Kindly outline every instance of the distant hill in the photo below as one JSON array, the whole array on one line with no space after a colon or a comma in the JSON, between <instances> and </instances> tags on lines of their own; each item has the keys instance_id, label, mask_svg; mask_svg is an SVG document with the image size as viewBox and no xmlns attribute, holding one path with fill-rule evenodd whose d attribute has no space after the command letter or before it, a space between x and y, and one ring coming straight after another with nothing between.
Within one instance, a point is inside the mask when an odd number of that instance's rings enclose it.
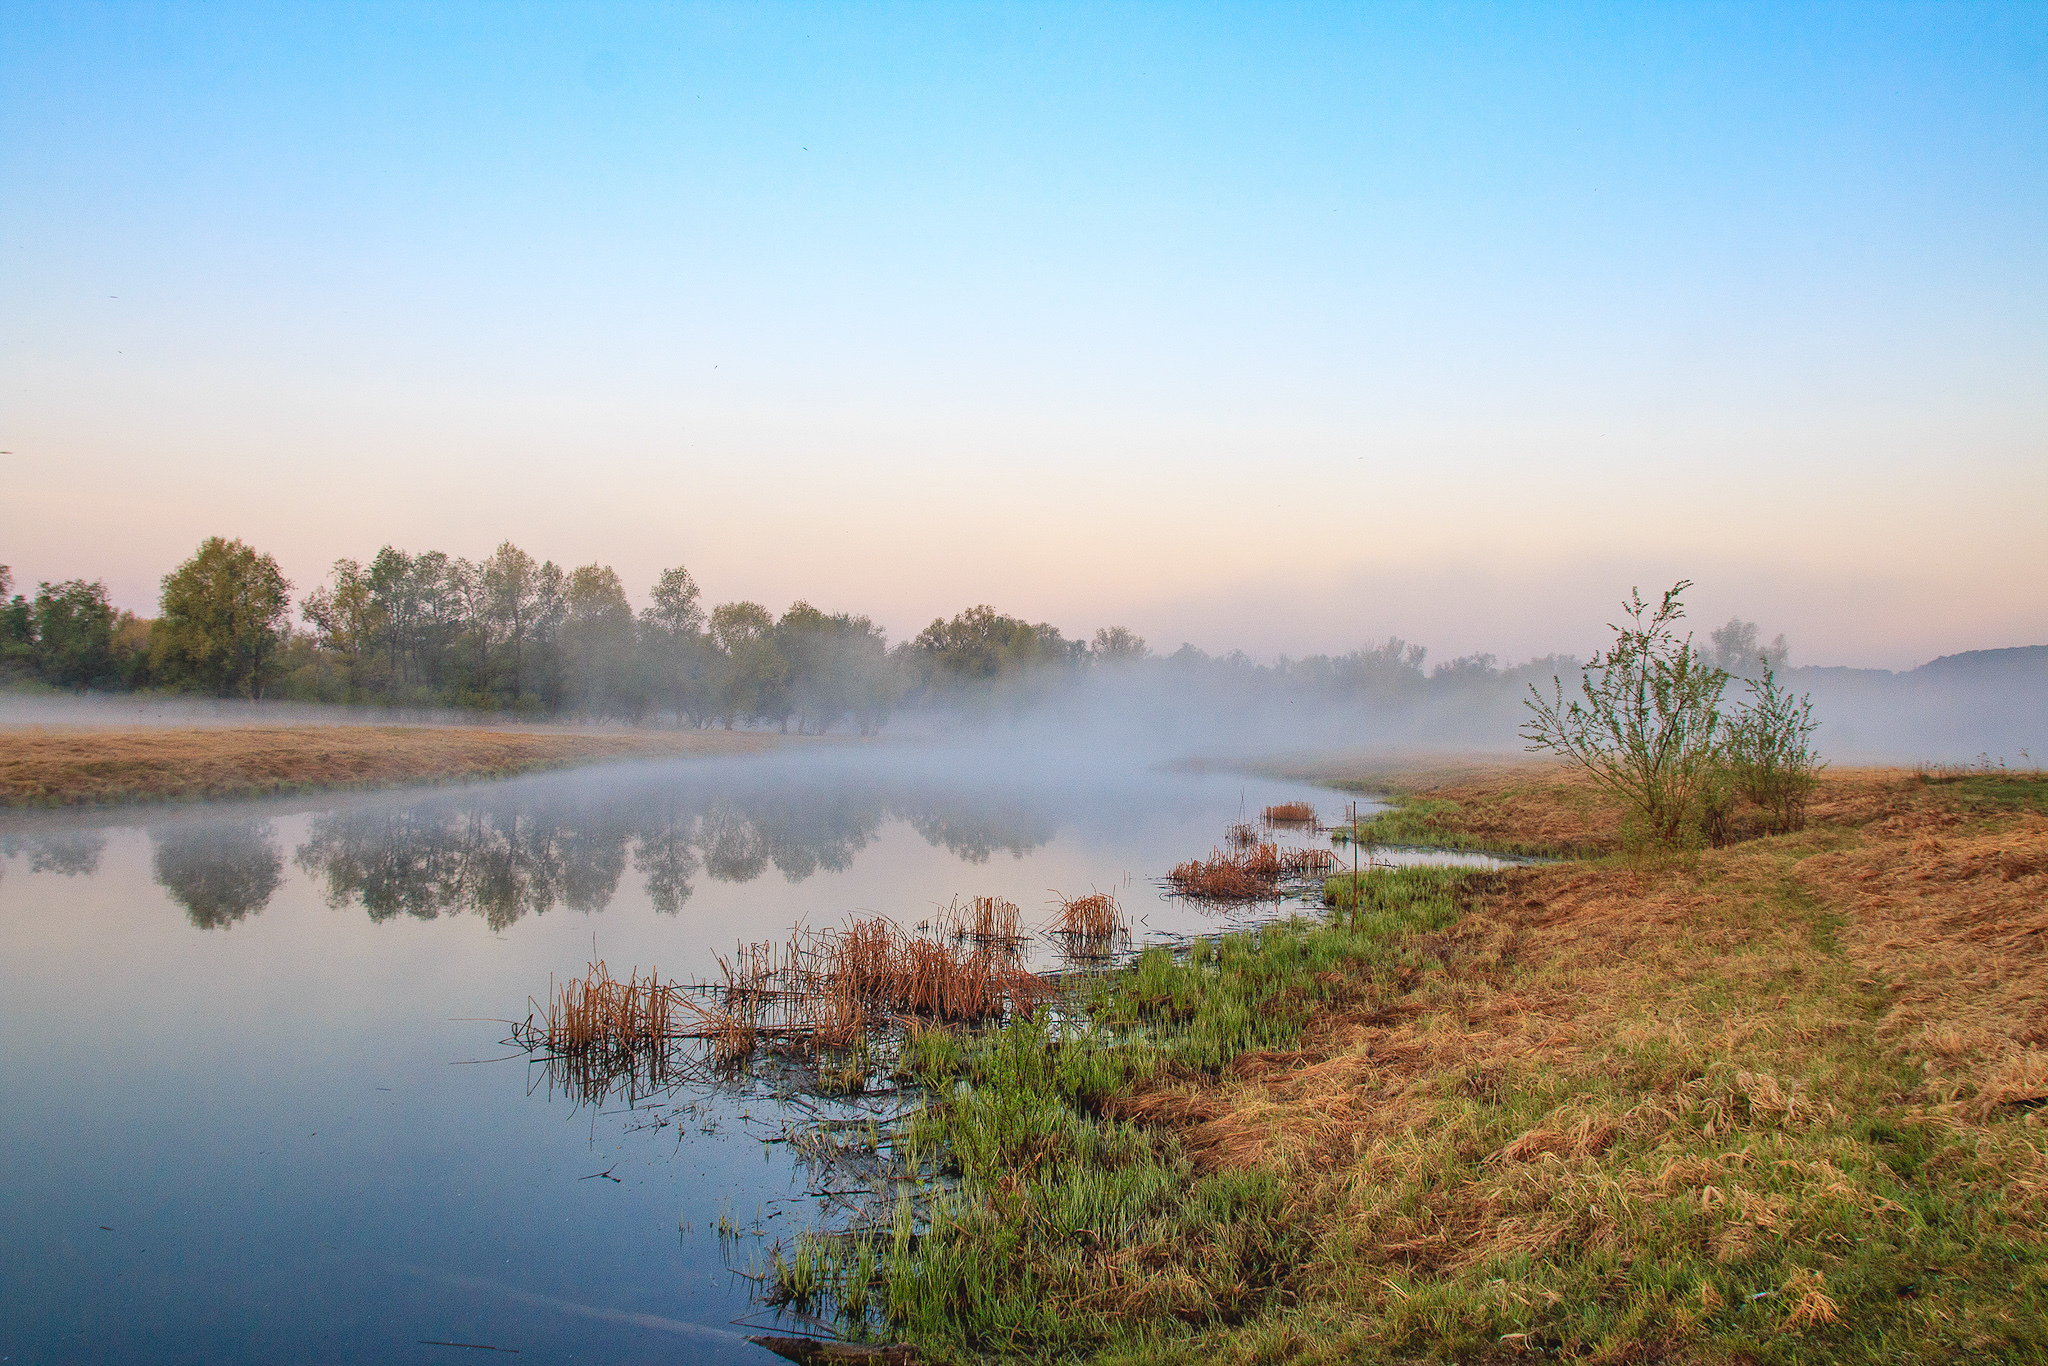
<instances>
[{"instance_id":1,"label":"distant hill","mask_svg":"<svg viewBox=\"0 0 2048 1366\"><path fill-rule=\"evenodd\" d=\"M2048 645L1968 651L1935 659L1908 673L1907 677L1948 681L1993 680L2021 675L2036 678L2048 676Z\"/></svg>"}]
</instances>

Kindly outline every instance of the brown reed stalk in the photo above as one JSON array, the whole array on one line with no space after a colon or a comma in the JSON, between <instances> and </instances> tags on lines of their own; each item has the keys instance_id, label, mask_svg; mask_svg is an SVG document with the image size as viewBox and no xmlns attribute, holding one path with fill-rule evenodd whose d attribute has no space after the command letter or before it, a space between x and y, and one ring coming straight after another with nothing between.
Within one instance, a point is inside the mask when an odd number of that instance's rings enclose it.
<instances>
[{"instance_id":1,"label":"brown reed stalk","mask_svg":"<svg viewBox=\"0 0 2048 1366\"><path fill-rule=\"evenodd\" d=\"M1096 892L1085 896L1069 898L1056 893L1060 917L1056 932L1064 936L1092 940L1108 940L1124 929L1124 921L1113 894Z\"/></svg>"}]
</instances>

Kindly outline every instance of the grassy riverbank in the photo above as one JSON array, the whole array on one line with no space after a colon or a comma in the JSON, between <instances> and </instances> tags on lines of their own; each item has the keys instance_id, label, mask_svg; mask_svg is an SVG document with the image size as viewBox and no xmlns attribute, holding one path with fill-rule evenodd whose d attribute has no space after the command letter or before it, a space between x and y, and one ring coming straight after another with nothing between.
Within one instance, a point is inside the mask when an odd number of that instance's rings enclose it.
<instances>
[{"instance_id":1,"label":"grassy riverbank","mask_svg":"<svg viewBox=\"0 0 2048 1366\"><path fill-rule=\"evenodd\" d=\"M2048 1136L2040 1126L2048 1089L2048 786L2038 774L1952 777L1862 770L1827 775L1807 830L1651 864L1614 854L1493 874L1408 870L1333 881L1326 914L1141 963L1097 987L1086 1028L1033 1019L976 1041L929 1033L906 1048L906 1066L943 1096L904 1137L956 1182L930 1222L850 1243L811 1243L802 1291L823 1308L833 1284L935 1358L1271 1361L1496 1360L1525 1355L1608 1361L1756 1362L2009 1360L2048 1357ZM1469 843L1597 850L1612 843L1612 813L1565 778L1520 766L1436 783L1413 820Z\"/></svg>"},{"instance_id":2,"label":"grassy riverbank","mask_svg":"<svg viewBox=\"0 0 2048 1366\"><path fill-rule=\"evenodd\" d=\"M0 730L0 806L70 806L246 796L345 788L470 781L608 760L753 752L775 743L774 737L752 733L676 732L584 733L534 730L506 731L446 727L288 726L281 727L31 728Z\"/></svg>"}]
</instances>

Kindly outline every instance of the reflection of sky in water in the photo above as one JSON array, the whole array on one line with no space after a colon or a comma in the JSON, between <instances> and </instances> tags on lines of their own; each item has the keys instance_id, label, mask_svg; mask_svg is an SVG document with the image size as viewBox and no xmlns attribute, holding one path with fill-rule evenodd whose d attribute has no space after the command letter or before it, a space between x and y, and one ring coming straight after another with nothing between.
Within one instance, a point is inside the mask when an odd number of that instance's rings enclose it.
<instances>
[{"instance_id":1,"label":"reflection of sky in water","mask_svg":"<svg viewBox=\"0 0 2048 1366\"><path fill-rule=\"evenodd\" d=\"M867 910L914 922L956 896L1007 895L1040 920L1050 893L1115 888L1144 935L1213 928L1215 917L1159 897L1150 881L1268 802L1309 795L1334 816L1343 798L1238 776L1036 771L994 761L971 783L907 754L848 755L798 765L781 759L626 767L466 789L72 818L17 818L0 833L1 1159L11 1175L0 1198L0 1355L18 1360L434 1359L424 1340L481 1343L610 1361L768 1359L732 1336L750 1300L723 1265L710 1226L724 1210L777 1234L809 1211L785 1150L749 1138L768 1112L761 1098L708 1096L676 1123L580 1107L537 1089L520 1061L466 1065L503 1054L504 1021L592 956L684 977L713 972L713 953Z\"/></svg>"}]
</instances>

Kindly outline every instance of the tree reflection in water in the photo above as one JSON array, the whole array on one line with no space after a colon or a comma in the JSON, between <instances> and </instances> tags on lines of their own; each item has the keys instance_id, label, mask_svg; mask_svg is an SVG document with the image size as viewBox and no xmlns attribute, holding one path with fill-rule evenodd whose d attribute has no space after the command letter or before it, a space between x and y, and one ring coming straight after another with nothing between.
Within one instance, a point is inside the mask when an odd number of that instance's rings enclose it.
<instances>
[{"instance_id":1,"label":"tree reflection in water","mask_svg":"<svg viewBox=\"0 0 2048 1366\"><path fill-rule=\"evenodd\" d=\"M295 862L322 882L330 906L362 905L377 922L403 914L425 919L460 911L477 910L495 930L560 905L588 912L612 900L630 859L657 911L675 915L688 900L699 873L719 882L748 883L774 867L793 885L818 873L848 870L890 817L904 818L928 840L974 863L998 848L1021 855L1050 839L1058 824L1051 812L976 798L943 799L834 785L797 790L778 784L753 792L650 785L575 796L528 789L428 799L412 806L343 810L316 818Z\"/></svg>"},{"instance_id":2,"label":"tree reflection in water","mask_svg":"<svg viewBox=\"0 0 2048 1366\"><path fill-rule=\"evenodd\" d=\"M32 835L11 835L0 837L0 855L11 857L24 853L28 854L30 871L34 873L55 873L67 876L89 875L97 872L107 841L103 833L92 830L74 830Z\"/></svg>"},{"instance_id":3,"label":"tree reflection in water","mask_svg":"<svg viewBox=\"0 0 2048 1366\"><path fill-rule=\"evenodd\" d=\"M263 908L282 884L283 860L274 843L269 821L237 821L233 822L167 826L152 831L154 879L186 910L194 925L204 929L224 928Z\"/></svg>"},{"instance_id":4,"label":"tree reflection in water","mask_svg":"<svg viewBox=\"0 0 2048 1366\"><path fill-rule=\"evenodd\" d=\"M696 816L686 803L677 801L674 795L666 792L652 801L634 849L634 869L644 876L651 903L658 913L677 915L692 893L690 882L702 865L694 842Z\"/></svg>"},{"instance_id":5,"label":"tree reflection in water","mask_svg":"<svg viewBox=\"0 0 2048 1366\"><path fill-rule=\"evenodd\" d=\"M1000 804L986 800L978 806L961 803L902 813L916 831L934 847L943 847L970 864L983 864L998 850L1020 857L1050 840L1058 825L1052 812L1018 803Z\"/></svg>"}]
</instances>

